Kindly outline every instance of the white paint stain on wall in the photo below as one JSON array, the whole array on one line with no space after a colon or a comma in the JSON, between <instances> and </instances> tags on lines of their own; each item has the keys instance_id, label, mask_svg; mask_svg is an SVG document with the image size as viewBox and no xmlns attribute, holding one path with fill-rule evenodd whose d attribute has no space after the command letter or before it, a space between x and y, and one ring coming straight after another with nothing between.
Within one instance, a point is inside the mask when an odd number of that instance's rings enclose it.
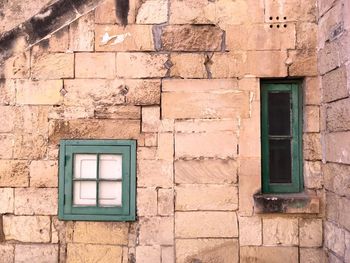
<instances>
[{"instance_id":1,"label":"white paint stain on wall","mask_svg":"<svg viewBox=\"0 0 350 263\"><path fill-rule=\"evenodd\" d=\"M123 34L111 35L111 37L107 31L102 37L101 41L101 45L106 45L114 39L114 41L109 45L115 45L124 42L127 37L132 35L128 32Z\"/></svg>"}]
</instances>

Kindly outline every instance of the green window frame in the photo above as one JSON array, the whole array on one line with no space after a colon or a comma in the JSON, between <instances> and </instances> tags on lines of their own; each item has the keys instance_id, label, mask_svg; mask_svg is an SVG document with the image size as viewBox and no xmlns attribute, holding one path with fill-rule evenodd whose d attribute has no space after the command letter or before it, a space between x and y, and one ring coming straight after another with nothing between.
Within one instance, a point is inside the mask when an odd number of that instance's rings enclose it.
<instances>
[{"instance_id":1,"label":"green window frame","mask_svg":"<svg viewBox=\"0 0 350 263\"><path fill-rule=\"evenodd\" d=\"M136 216L136 140L60 140L59 165L59 207L58 216L60 220L102 221L134 221ZM75 181L83 182L86 181L93 181L96 185L96 190L95 205L74 205L73 202L74 189L73 185ZM76 154L92 155L96 156L96 178L91 179L87 178L74 178L74 159ZM100 159L100 155L121 155L121 179L113 179L99 178L100 171L99 167ZM114 182L121 182L121 205L105 206L99 204L99 185L102 181L103 183Z\"/></svg>"},{"instance_id":2,"label":"green window frame","mask_svg":"<svg viewBox=\"0 0 350 263\"><path fill-rule=\"evenodd\" d=\"M300 81L291 81L265 81L261 83L261 134L262 178L262 193L297 193L303 191L303 176L302 133L302 108L303 103L302 98L302 86ZM273 98L278 93L288 94L290 105L288 135L271 135L270 127L274 125L269 118L269 114L274 114L273 111L276 107L272 106ZM289 182L284 181L276 182L275 175L283 177L282 172L283 168L277 166L284 166L275 162L280 158L285 158L288 164L286 170L289 178ZM284 147L283 143L287 142L288 147L290 147L290 151L277 151ZM269 102L269 97L272 100ZM284 113L279 113L283 116Z\"/></svg>"}]
</instances>

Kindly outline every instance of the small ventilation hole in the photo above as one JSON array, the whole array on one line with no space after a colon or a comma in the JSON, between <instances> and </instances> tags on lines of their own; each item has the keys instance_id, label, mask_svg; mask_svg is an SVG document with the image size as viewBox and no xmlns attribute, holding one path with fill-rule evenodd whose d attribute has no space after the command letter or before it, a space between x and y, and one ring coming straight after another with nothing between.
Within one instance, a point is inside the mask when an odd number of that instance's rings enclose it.
<instances>
[{"instance_id":1,"label":"small ventilation hole","mask_svg":"<svg viewBox=\"0 0 350 263\"><path fill-rule=\"evenodd\" d=\"M286 25L285 23L284 28L287 28L287 24Z\"/></svg>"},{"instance_id":2,"label":"small ventilation hole","mask_svg":"<svg viewBox=\"0 0 350 263\"><path fill-rule=\"evenodd\" d=\"M277 25L277 28L280 28L280 25Z\"/></svg>"},{"instance_id":3,"label":"small ventilation hole","mask_svg":"<svg viewBox=\"0 0 350 263\"><path fill-rule=\"evenodd\" d=\"M285 16L284 19L285 20L288 18Z\"/></svg>"},{"instance_id":4,"label":"small ventilation hole","mask_svg":"<svg viewBox=\"0 0 350 263\"><path fill-rule=\"evenodd\" d=\"M277 15L276 20L279 20L279 17Z\"/></svg>"},{"instance_id":5,"label":"small ventilation hole","mask_svg":"<svg viewBox=\"0 0 350 263\"><path fill-rule=\"evenodd\" d=\"M270 25L270 28L273 28L273 25Z\"/></svg>"},{"instance_id":6,"label":"small ventilation hole","mask_svg":"<svg viewBox=\"0 0 350 263\"><path fill-rule=\"evenodd\" d=\"M268 18L271 20L273 20L273 17L271 16Z\"/></svg>"}]
</instances>

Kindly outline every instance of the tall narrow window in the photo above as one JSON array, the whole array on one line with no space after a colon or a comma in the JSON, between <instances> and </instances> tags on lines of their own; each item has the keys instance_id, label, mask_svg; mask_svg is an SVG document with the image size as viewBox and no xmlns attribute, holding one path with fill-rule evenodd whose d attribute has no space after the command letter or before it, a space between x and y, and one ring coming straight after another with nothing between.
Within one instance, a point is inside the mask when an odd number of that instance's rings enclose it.
<instances>
[{"instance_id":1,"label":"tall narrow window","mask_svg":"<svg viewBox=\"0 0 350 263\"><path fill-rule=\"evenodd\" d=\"M298 192L302 191L303 180L302 179L302 105L301 88L298 82L292 82L263 82L261 92L261 120L262 162L262 189L264 193L285 193Z\"/></svg>"}]
</instances>

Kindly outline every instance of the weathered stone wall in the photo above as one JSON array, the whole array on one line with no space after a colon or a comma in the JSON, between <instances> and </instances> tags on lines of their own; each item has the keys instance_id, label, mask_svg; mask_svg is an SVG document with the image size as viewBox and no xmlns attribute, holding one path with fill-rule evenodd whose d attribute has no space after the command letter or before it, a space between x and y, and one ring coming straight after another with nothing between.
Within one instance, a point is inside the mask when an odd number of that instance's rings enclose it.
<instances>
[{"instance_id":1,"label":"weathered stone wall","mask_svg":"<svg viewBox=\"0 0 350 263\"><path fill-rule=\"evenodd\" d=\"M17 55L9 58L1 68L2 76L0 84L0 196L1 204L0 253L5 262L31 261L36 262L149 262L154 263L189 262L253 262L324 262L322 222L324 210L321 164L322 155L320 137L320 80L317 67L317 10L315 1L291 0L286 1L264 0L211 1L149 0L143 1L131 0L127 27L119 26L115 13L114 0L106 0L95 9L38 44L23 52L20 38L13 47ZM138 220L132 223L92 222L63 222L57 220L57 176L58 142L63 138L137 139L137 208ZM253 195L260 191L260 78L304 77L304 162L305 192L320 198L321 204L319 214L257 214L254 208Z\"/></svg>"},{"instance_id":2,"label":"weathered stone wall","mask_svg":"<svg viewBox=\"0 0 350 263\"><path fill-rule=\"evenodd\" d=\"M319 1L319 12L320 16L319 21L319 66L322 84L322 133L324 153L323 159L324 159L323 169L326 193L326 218L324 226L325 236L324 235L325 245L328 251L330 262L350 262L350 96L350 5L349 1L338 1Z\"/></svg>"}]
</instances>

